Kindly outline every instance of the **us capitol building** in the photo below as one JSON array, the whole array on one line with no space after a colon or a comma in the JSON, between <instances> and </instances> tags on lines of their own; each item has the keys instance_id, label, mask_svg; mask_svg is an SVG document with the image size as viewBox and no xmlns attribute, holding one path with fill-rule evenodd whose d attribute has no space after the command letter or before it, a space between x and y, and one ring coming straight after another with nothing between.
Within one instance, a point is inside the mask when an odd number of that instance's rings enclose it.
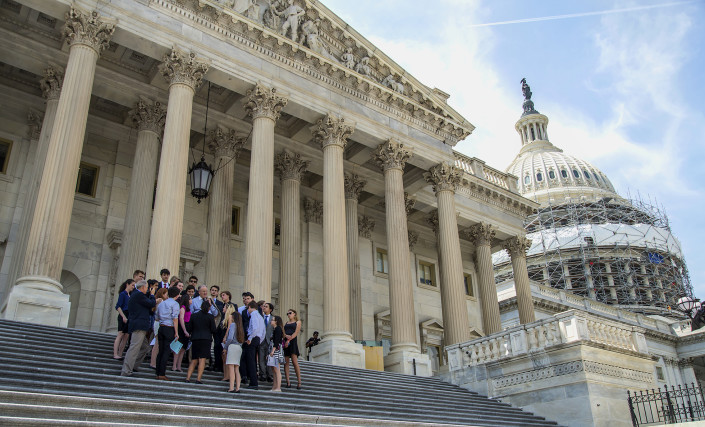
<instances>
[{"instance_id":1,"label":"us capitol building","mask_svg":"<svg viewBox=\"0 0 705 427\"><path fill-rule=\"evenodd\" d=\"M245 290L276 305L278 313L297 309L305 337L319 329L323 340L310 354L313 361L365 368L363 341L385 341L384 370L434 375L558 420L567 401L531 391L586 385L571 416L595 421L602 416L591 409L595 383L610 391L649 388L663 380L671 384L703 377L702 334L687 332L683 321L630 311L598 301L662 308L678 294L667 285L672 279L681 291L689 291L681 255L672 246L645 247L661 280L642 281L644 262L622 263L633 283L604 283L611 276L591 272L560 275L552 262L537 261L531 238L546 231L544 209L561 203L552 180L572 199L589 188L591 201L619 210L631 210L597 169L587 169L596 184L562 175L560 165L540 171L520 165L505 173L453 150L456 144L471 134L475 127L447 104L449 93L425 86L319 2L312 0L75 0L1 0L0 5L0 83L3 95L0 121L0 309L5 319L100 331L114 331L117 288L138 267L155 279L161 269L239 294ZM517 122L525 153L549 149L545 116L531 110ZM612 255L599 256L606 270ZM618 410L623 401L608 395Z\"/></svg>"}]
</instances>

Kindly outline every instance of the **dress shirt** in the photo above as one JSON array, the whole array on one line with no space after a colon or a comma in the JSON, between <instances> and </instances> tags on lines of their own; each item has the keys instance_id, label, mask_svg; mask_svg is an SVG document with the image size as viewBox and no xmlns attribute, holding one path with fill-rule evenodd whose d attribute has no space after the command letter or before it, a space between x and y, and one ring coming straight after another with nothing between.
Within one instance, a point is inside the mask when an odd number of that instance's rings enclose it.
<instances>
[{"instance_id":1,"label":"dress shirt","mask_svg":"<svg viewBox=\"0 0 705 427\"><path fill-rule=\"evenodd\" d=\"M169 326L173 326L173 319L179 317L180 308L179 303L172 298L170 298L157 305L156 316L157 319L161 325Z\"/></svg>"},{"instance_id":2,"label":"dress shirt","mask_svg":"<svg viewBox=\"0 0 705 427\"><path fill-rule=\"evenodd\" d=\"M203 299L199 296L197 296L191 301L190 310L193 313L200 312ZM218 310L215 304L211 304L211 306L209 310L209 313L215 317L219 314Z\"/></svg>"},{"instance_id":3,"label":"dress shirt","mask_svg":"<svg viewBox=\"0 0 705 427\"><path fill-rule=\"evenodd\" d=\"M170 286L168 282L159 282L159 288L167 288L167 290Z\"/></svg>"},{"instance_id":4,"label":"dress shirt","mask_svg":"<svg viewBox=\"0 0 705 427\"><path fill-rule=\"evenodd\" d=\"M260 337L260 342L264 341L265 331L264 319L257 311L253 311L250 315L250 320L247 332L247 336L250 341L256 337Z\"/></svg>"}]
</instances>

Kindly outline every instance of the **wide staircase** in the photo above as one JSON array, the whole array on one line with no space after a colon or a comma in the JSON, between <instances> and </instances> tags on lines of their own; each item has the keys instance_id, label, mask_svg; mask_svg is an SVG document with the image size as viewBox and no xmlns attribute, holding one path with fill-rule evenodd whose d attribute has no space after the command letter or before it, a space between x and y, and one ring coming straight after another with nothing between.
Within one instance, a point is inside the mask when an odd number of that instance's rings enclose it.
<instances>
[{"instance_id":1,"label":"wide staircase","mask_svg":"<svg viewBox=\"0 0 705 427\"><path fill-rule=\"evenodd\" d=\"M171 382L157 381L147 360L132 377L120 377L121 362L112 359L113 335L0 320L0 425L25 426L105 426L109 425L154 426L313 425L417 426L448 425L536 426L556 425L541 418L436 379L342 367L300 361L304 388L297 391L292 368L292 388L284 388L282 393L269 393L270 383L261 383L258 391L243 388L240 394L227 393L227 383L219 381L221 373L205 372L202 385L184 382L185 374L168 371Z\"/></svg>"}]
</instances>

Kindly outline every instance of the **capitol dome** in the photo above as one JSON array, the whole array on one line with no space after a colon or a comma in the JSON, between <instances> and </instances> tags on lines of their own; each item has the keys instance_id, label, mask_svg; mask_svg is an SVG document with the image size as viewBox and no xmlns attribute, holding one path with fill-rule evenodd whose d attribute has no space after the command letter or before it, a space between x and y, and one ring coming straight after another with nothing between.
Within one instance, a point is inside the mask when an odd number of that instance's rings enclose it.
<instances>
[{"instance_id":1,"label":"capitol dome","mask_svg":"<svg viewBox=\"0 0 705 427\"><path fill-rule=\"evenodd\" d=\"M524 112L515 127L520 136L522 147L515 159L505 171L519 178L519 191L526 198L537 201L543 206L563 203L570 200L595 201L605 198L620 200L612 184L605 174L586 161L565 153L549 141L547 131L548 117L535 110L528 85L525 84L528 97L524 103Z\"/></svg>"}]
</instances>

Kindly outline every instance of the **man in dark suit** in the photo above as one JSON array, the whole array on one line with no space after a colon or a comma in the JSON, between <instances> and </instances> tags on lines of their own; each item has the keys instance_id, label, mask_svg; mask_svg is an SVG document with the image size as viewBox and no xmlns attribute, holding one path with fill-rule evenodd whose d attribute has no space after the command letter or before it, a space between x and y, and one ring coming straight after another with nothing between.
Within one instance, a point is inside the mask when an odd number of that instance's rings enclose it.
<instances>
[{"instance_id":1,"label":"man in dark suit","mask_svg":"<svg viewBox=\"0 0 705 427\"><path fill-rule=\"evenodd\" d=\"M222 336L219 336L219 332L216 331L213 335L213 356L209 360L209 366L208 370L211 370L219 372L223 372L222 347ZM222 320L223 309L224 303L220 300L218 298L220 294L220 287L214 284L210 289L211 298L213 303L216 307L219 314L215 319L216 325L220 324Z\"/></svg>"},{"instance_id":2,"label":"man in dark suit","mask_svg":"<svg viewBox=\"0 0 705 427\"><path fill-rule=\"evenodd\" d=\"M254 302L254 295L250 292L243 292L242 297L243 305L238 309L240 314L241 314L243 326L243 330L247 331L249 326L250 316L249 312L247 308L250 302ZM241 363L239 368L242 380L242 384L246 384L251 380L248 378L248 374L245 363ZM243 353L245 348L243 345Z\"/></svg>"},{"instance_id":3,"label":"man in dark suit","mask_svg":"<svg viewBox=\"0 0 705 427\"><path fill-rule=\"evenodd\" d=\"M128 308L129 317L128 326L128 331L131 335L131 344L125 356L121 374L123 376L131 376L133 371L137 371L147 353L150 349L148 337L149 333L153 326L150 318L153 308L157 305L153 293L156 288L152 288L151 293L147 281L143 279L136 283L135 290L129 299Z\"/></svg>"},{"instance_id":4,"label":"man in dark suit","mask_svg":"<svg viewBox=\"0 0 705 427\"><path fill-rule=\"evenodd\" d=\"M170 286L169 281L170 271L165 268L160 271L160 275L162 280L159 283L159 288L167 288L167 290Z\"/></svg>"},{"instance_id":5,"label":"man in dark suit","mask_svg":"<svg viewBox=\"0 0 705 427\"><path fill-rule=\"evenodd\" d=\"M273 332L273 328L270 322L273 316L272 314L274 309L273 304L267 302L261 305L266 330L264 339L260 344L258 349L259 381L272 382L271 370L267 368L267 356L269 352L270 343L272 339Z\"/></svg>"}]
</instances>

